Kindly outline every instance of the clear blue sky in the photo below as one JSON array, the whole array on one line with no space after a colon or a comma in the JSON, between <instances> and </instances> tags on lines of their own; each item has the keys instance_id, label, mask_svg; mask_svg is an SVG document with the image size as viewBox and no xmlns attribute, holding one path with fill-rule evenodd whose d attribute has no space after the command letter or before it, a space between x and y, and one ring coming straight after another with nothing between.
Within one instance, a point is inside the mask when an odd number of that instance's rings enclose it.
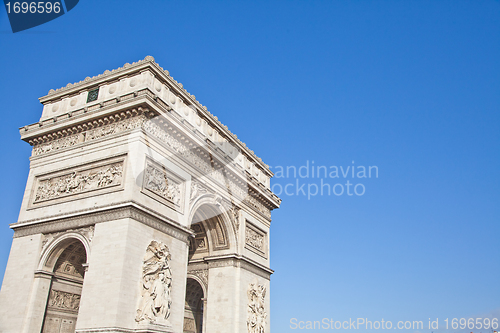
<instances>
[{"instance_id":1,"label":"clear blue sky","mask_svg":"<svg viewBox=\"0 0 500 333\"><path fill-rule=\"evenodd\" d=\"M271 332L291 332L289 319L320 320L325 317L343 320L365 316L371 320L420 320L471 317L500 316L500 1L255 1L249 2L203 1L82 1L70 12L53 21L24 32L12 34L4 8L0 9L0 81L2 161L1 172L0 278L4 274L13 233L7 226L17 220L29 168L30 146L19 139L18 127L37 122L43 110L37 99L49 91L151 55L270 166L301 166L307 162L328 166L378 166L379 178L349 180L363 183L367 191L361 196L282 196L282 207L273 213L271 252L272 268L276 271L271 280ZM273 181L284 186L297 180L282 178ZM330 184L345 183L346 179L326 179ZM299 179L312 184L319 179Z\"/></svg>"}]
</instances>

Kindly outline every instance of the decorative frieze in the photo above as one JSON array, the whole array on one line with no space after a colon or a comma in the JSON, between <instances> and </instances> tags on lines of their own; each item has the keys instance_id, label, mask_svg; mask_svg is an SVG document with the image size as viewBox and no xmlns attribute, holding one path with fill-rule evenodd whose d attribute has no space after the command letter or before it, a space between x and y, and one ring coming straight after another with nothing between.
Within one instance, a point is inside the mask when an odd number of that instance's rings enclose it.
<instances>
[{"instance_id":1,"label":"decorative frieze","mask_svg":"<svg viewBox=\"0 0 500 333\"><path fill-rule=\"evenodd\" d=\"M48 307L51 308L61 309L73 311L78 311L79 309L80 300L81 296L79 294L75 294L51 289L48 302Z\"/></svg>"},{"instance_id":2,"label":"decorative frieze","mask_svg":"<svg viewBox=\"0 0 500 333\"><path fill-rule=\"evenodd\" d=\"M258 250L263 251L264 241L264 236L253 230L249 228L246 228L245 233L245 239L246 245L248 245Z\"/></svg>"},{"instance_id":3,"label":"decorative frieze","mask_svg":"<svg viewBox=\"0 0 500 333\"><path fill-rule=\"evenodd\" d=\"M185 181L164 166L148 158L146 158L145 167L143 178L142 192L151 196L156 199L157 199L178 211L183 213L184 209L184 197Z\"/></svg>"},{"instance_id":4,"label":"decorative frieze","mask_svg":"<svg viewBox=\"0 0 500 333\"><path fill-rule=\"evenodd\" d=\"M33 156L36 156L56 150L73 146L78 144L95 140L107 136L138 128L148 119L145 115L141 115L134 117L128 118L127 112L131 115L138 114L143 112L142 108L138 108L129 111L123 112L114 116L110 116L100 120L80 125L71 129L66 129L61 132L51 135L52 138L60 136L67 135L61 138L54 139L47 142L36 144L33 148Z\"/></svg>"},{"instance_id":5,"label":"decorative frieze","mask_svg":"<svg viewBox=\"0 0 500 333\"><path fill-rule=\"evenodd\" d=\"M250 223L251 222L246 221L245 226L245 248L246 248L264 257L266 257L267 250L266 245L266 234L262 231Z\"/></svg>"},{"instance_id":6,"label":"decorative frieze","mask_svg":"<svg viewBox=\"0 0 500 333\"><path fill-rule=\"evenodd\" d=\"M73 195L116 186L121 185L123 176L124 160L122 157L120 160L102 165L89 165L75 169L70 169L66 171L51 174L36 178L36 184L32 203L35 204L50 200L67 197Z\"/></svg>"},{"instance_id":7,"label":"decorative frieze","mask_svg":"<svg viewBox=\"0 0 500 333\"><path fill-rule=\"evenodd\" d=\"M170 147L191 163L200 169L204 174L208 175L212 175L213 170L210 164L175 138L170 134L163 130L159 124L153 119L144 123L143 128L148 132Z\"/></svg>"},{"instance_id":8,"label":"decorative frieze","mask_svg":"<svg viewBox=\"0 0 500 333\"><path fill-rule=\"evenodd\" d=\"M246 202L255 208L266 217L270 219L271 217L271 211L266 207L259 201L250 195L247 195L244 201Z\"/></svg>"},{"instance_id":9,"label":"decorative frieze","mask_svg":"<svg viewBox=\"0 0 500 333\"><path fill-rule=\"evenodd\" d=\"M34 223L26 225L13 224L11 225L14 230L14 238L26 236L41 233L47 233L56 232L70 228L74 229L99 223L127 218L131 218L173 237L185 243L189 243L189 230L181 226L177 223L164 216L158 217L157 212L154 216L148 213L148 210L137 203L133 203L131 206L117 208L112 207L107 210L96 212L89 210L85 210L79 211L80 215L68 217L61 215L48 217L52 220L41 223ZM20 222L22 223L38 221L36 220ZM117 206L121 205L118 202Z\"/></svg>"},{"instance_id":10,"label":"decorative frieze","mask_svg":"<svg viewBox=\"0 0 500 333\"><path fill-rule=\"evenodd\" d=\"M141 288L141 297L135 320L138 322L152 323L156 323L165 325L169 325L168 319L169 319L172 300L171 296L172 280L172 274L169 261L171 256L168 246L161 242L152 240L147 249L143 262Z\"/></svg>"},{"instance_id":11,"label":"decorative frieze","mask_svg":"<svg viewBox=\"0 0 500 333\"><path fill-rule=\"evenodd\" d=\"M174 183L171 179L169 180L165 171L166 170L161 170L152 165L148 163L145 173L144 180L144 188L149 190L161 196L166 199L171 201L178 205L180 201L181 197L181 192L179 184Z\"/></svg>"},{"instance_id":12,"label":"decorative frieze","mask_svg":"<svg viewBox=\"0 0 500 333\"><path fill-rule=\"evenodd\" d=\"M265 333L266 329L266 323L267 313L265 309L265 302L266 290L265 286L258 284L250 284L247 291L248 298L247 319L247 323L248 333Z\"/></svg>"}]
</instances>

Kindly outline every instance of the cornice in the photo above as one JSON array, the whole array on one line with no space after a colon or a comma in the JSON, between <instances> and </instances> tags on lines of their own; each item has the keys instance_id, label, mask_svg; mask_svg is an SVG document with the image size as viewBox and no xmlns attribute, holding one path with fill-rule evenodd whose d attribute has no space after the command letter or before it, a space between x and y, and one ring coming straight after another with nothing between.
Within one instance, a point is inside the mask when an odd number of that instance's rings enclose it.
<instances>
[{"instance_id":1,"label":"cornice","mask_svg":"<svg viewBox=\"0 0 500 333\"><path fill-rule=\"evenodd\" d=\"M137 93L134 99L125 99L118 101L114 98L114 103L107 103L93 110L87 110L83 109L60 115L29 125L20 128L21 139L33 145L39 143L32 139L42 137L41 142L46 142L80 132L88 128L97 127L101 126L105 123L111 123L117 120L133 117L139 113L148 112L148 107L147 102L149 95L145 89ZM85 128L80 126L86 124ZM49 138L48 134L52 134Z\"/></svg>"},{"instance_id":2,"label":"cornice","mask_svg":"<svg viewBox=\"0 0 500 333\"><path fill-rule=\"evenodd\" d=\"M131 218L144 224L170 235L187 243L189 237L194 235L191 230L164 216L151 211L144 206L132 201L116 204L105 207L74 212L70 214L62 214L50 216L42 219L36 219L16 222L9 226L14 230L14 237L21 237L34 234L43 233L49 233L89 226L104 222L126 218Z\"/></svg>"},{"instance_id":3,"label":"cornice","mask_svg":"<svg viewBox=\"0 0 500 333\"><path fill-rule=\"evenodd\" d=\"M256 274L264 278L269 280L274 271L271 269L245 256L240 255L233 253L234 254L208 256L203 258L190 261L188 266L190 270L209 269L223 267L227 267L229 266L242 268L246 270Z\"/></svg>"}]
</instances>

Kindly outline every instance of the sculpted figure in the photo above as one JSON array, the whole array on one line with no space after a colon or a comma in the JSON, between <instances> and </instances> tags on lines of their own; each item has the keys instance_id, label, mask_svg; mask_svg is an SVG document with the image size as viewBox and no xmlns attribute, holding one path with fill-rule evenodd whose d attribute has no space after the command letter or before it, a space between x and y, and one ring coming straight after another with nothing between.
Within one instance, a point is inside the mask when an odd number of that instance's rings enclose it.
<instances>
[{"instance_id":1,"label":"sculpted figure","mask_svg":"<svg viewBox=\"0 0 500 333\"><path fill-rule=\"evenodd\" d=\"M142 287L142 295L137 312L136 321L139 322L145 321L151 323L168 324L168 319L170 315L171 297L171 291L172 273L168 262L171 258L168 247L164 244L153 240L148 247L143 262Z\"/></svg>"},{"instance_id":2,"label":"sculpted figure","mask_svg":"<svg viewBox=\"0 0 500 333\"><path fill-rule=\"evenodd\" d=\"M248 303L247 328L249 333L265 333L266 321L267 314L264 307L266 290L263 285L250 284L248 291Z\"/></svg>"}]
</instances>

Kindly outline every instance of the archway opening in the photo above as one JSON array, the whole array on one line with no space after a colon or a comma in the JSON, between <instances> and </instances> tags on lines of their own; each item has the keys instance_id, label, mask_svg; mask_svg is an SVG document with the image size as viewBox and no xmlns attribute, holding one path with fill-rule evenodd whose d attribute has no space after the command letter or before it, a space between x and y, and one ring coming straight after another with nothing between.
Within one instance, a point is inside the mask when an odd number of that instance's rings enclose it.
<instances>
[{"instance_id":1,"label":"archway opening","mask_svg":"<svg viewBox=\"0 0 500 333\"><path fill-rule=\"evenodd\" d=\"M187 278L186 292L185 305L184 320L184 324L183 333L203 333L203 324L204 298L204 294L203 289L198 281L192 278Z\"/></svg>"},{"instance_id":2,"label":"archway opening","mask_svg":"<svg viewBox=\"0 0 500 333\"><path fill-rule=\"evenodd\" d=\"M70 333L75 332L76 322L78 315L80 300L85 271L84 265L87 261L87 254L83 243L76 239L67 240L53 251L54 256L48 260L55 262L52 271L52 278L45 313L42 333Z\"/></svg>"},{"instance_id":3,"label":"archway opening","mask_svg":"<svg viewBox=\"0 0 500 333\"><path fill-rule=\"evenodd\" d=\"M206 255L208 255L209 249L209 242L207 238L207 233L205 228L202 222L197 222L199 223L192 224L191 227L195 234L195 237L192 239L190 239L189 253L188 260L194 259L201 258Z\"/></svg>"},{"instance_id":4,"label":"archway opening","mask_svg":"<svg viewBox=\"0 0 500 333\"><path fill-rule=\"evenodd\" d=\"M195 259L200 259L205 256L210 255L219 250L225 250L230 248L232 241L230 241L230 235L222 213L216 206L208 204L204 204L197 208L193 215L191 223L191 228L195 234L195 238L191 240L189 255L189 260L190 262Z\"/></svg>"}]
</instances>

